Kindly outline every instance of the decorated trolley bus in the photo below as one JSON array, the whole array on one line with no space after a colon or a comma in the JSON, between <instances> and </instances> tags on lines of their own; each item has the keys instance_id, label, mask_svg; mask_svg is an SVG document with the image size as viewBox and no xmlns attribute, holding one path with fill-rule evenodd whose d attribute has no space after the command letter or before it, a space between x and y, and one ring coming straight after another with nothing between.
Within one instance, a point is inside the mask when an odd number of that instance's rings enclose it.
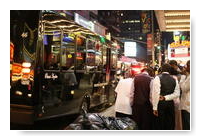
<instances>
[{"instance_id":1,"label":"decorated trolley bus","mask_svg":"<svg viewBox=\"0 0 200 140\"><path fill-rule=\"evenodd\" d=\"M100 104L107 103L112 99L111 96L114 95L111 83L114 76L111 71L117 67L117 50L112 41L109 41L88 29L83 27L61 15L53 11L10 11L10 94L10 119L11 123L29 124L33 124L35 121L72 114L79 113L83 110L87 111L91 108Z\"/></svg>"}]
</instances>

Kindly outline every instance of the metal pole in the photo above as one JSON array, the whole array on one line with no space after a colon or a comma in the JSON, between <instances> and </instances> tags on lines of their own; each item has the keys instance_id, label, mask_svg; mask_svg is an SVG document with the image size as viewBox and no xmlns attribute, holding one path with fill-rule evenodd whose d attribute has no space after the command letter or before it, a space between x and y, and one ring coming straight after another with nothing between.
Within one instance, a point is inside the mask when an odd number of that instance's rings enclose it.
<instances>
[{"instance_id":1,"label":"metal pole","mask_svg":"<svg viewBox=\"0 0 200 140\"><path fill-rule=\"evenodd\" d=\"M154 62L155 60L155 58L154 53L155 55L154 50L155 52L154 43L154 20L153 16L154 18L153 13L153 9L151 12L152 26L152 66L154 67L155 66Z\"/></svg>"},{"instance_id":2,"label":"metal pole","mask_svg":"<svg viewBox=\"0 0 200 140\"><path fill-rule=\"evenodd\" d=\"M162 56L161 49L162 51L161 39L161 35L160 30L158 34L158 39L159 41L158 42L160 47L159 52L159 67L161 67Z\"/></svg>"},{"instance_id":3,"label":"metal pole","mask_svg":"<svg viewBox=\"0 0 200 140\"><path fill-rule=\"evenodd\" d=\"M161 57L162 53L161 55L161 50L159 50L159 67L161 67L161 63L162 59Z\"/></svg>"}]
</instances>

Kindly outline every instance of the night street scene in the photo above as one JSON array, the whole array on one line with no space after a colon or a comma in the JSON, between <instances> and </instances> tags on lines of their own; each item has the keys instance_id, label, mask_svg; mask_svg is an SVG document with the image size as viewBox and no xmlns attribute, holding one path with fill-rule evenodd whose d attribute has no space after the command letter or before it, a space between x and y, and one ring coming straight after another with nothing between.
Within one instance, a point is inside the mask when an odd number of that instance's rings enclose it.
<instances>
[{"instance_id":1,"label":"night street scene","mask_svg":"<svg viewBox=\"0 0 200 140\"><path fill-rule=\"evenodd\" d=\"M135 131L142 130L191 130L190 109L190 25L190 10L10 10L10 130L61 130L65 131L72 130L131 130Z\"/></svg>"}]
</instances>

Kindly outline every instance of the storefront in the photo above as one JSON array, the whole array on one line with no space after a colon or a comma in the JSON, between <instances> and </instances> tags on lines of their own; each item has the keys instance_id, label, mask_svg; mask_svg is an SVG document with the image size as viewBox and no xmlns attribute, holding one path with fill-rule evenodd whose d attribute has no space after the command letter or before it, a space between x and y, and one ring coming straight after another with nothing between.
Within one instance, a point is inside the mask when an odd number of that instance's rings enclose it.
<instances>
[{"instance_id":1,"label":"storefront","mask_svg":"<svg viewBox=\"0 0 200 140\"><path fill-rule=\"evenodd\" d=\"M187 61L190 60L190 41L189 41L183 40L185 41L180 42L182 43L178 42L174 42L170 44L169 43L168 50L168 59L171 60L177 60L178 63L182 64L186 64Z\"/></svg>"}]
</instances>

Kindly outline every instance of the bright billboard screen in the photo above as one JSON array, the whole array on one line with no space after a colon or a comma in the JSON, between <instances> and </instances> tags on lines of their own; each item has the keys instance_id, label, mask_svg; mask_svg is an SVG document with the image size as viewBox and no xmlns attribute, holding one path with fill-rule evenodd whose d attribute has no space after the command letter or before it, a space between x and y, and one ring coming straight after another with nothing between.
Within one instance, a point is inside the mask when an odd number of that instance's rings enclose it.
<instances>
[{"instance_id":1,"label":"bright billboard screen","mask_svg":"<svg viewBox=\"0 0 200 140\"><path fill-rule=\"evenodd\" d=\"M125 56L136 57L136 42L125 42L124 52Z\"/></svg>"}]
</instances>

